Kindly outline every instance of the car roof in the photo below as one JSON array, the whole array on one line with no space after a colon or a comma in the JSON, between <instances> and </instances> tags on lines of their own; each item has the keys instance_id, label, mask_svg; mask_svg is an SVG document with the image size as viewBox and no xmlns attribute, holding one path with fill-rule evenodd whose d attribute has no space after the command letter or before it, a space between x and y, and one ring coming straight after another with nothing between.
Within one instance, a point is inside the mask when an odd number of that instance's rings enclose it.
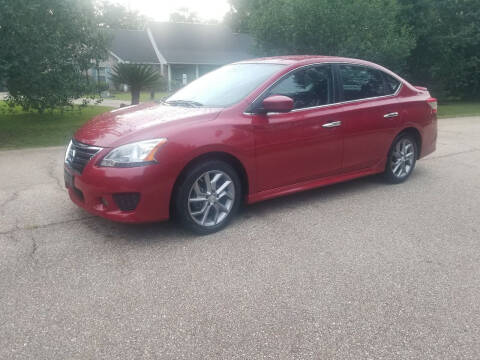
<instances>
[{"instance_id":1,"label":"car roof","mask_svg":"<svg viewBox=\"0 0 480 360\"><path fill-rule=\"evenodd\" d=\"M396 78L404 83L408 83L408 82L392 71L380 65L364 60L353 58L334 56L310 55L286 55L282 56L266 57L240 61L234 64L242 64L253 63L258 64L262 63L271 64L280 64L285 65L288 70L294 69L298 67L311 64L326 63L347 63L368 66L382 71Z\"/></svg>"},{"instance_id":2,"label":"car roof","mask_svg":"<svg viewBox=\"0 0 480 360\"><path fill-rule=\"evenodd\" d=\"M241 61L236 63L264 63L289 65L293 66L304 65L315 63L337 62L361 64L380 68L382 67L378 65L364 60L359 59L342 57L334 56L312 55L286 55L280 56L258 58Z\"/></svg>"}]
</instances>

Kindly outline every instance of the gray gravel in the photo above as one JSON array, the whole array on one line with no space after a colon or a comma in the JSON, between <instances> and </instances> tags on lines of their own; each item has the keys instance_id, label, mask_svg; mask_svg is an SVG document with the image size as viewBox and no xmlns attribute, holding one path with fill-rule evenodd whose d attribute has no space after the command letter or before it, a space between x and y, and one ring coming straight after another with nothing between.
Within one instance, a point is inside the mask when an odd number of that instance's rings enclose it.
<instances>
[{"instance_id":1,"label":"gray gravel","mask_svg":"<svg viewBox=\"0 0 480 360\"><path fill-rule=\"evenodd\" d=\"M118 224L88 215L70 202L62 183L63 148L51 148L0 152L0 359L191 359L210 358L235 359L479 359L480 352L480 118L440 119L438 151L417 164L415 172L407 183L397 186L387 186L376 176L248 206L233 224L222 232L210 236L197 238L169 223L135 226Z\"/></svg>"}]
</instances>

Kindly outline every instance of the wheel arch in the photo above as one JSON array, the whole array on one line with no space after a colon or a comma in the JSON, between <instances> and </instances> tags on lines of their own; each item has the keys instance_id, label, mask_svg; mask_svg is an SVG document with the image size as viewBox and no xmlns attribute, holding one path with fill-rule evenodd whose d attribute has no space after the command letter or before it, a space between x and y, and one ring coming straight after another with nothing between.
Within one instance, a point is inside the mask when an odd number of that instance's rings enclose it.
<instances>
[{"instance_id":1,"label":"wheel arch","mask_svg":"<svg viewBox=\"0 0 480 360\"><path fill-rule=\"evenodd\" d=\"M400 136L404 134L408 134L412 136L414 139L416 143L417 147L417 160L419 159L421 155L422 145L422 137L420 131L416 128L412 126L405 128L398 132L397 136L394 138L396 139Z\"/></svg>"},{"instance_id":2,"label":"wheel arch","mask_svg":"<svg viewBox=\"0 0 480 360\"><path fill-rule=\"evenodd\" d=\"M245 167L243 163L235 156L227 152L221 151L211 151L197 156L190 160L183 168L177 177L174 184L173 188L171 192L170 201L170 215L172 215L173 207L174 202L173 199L176 194L178 187L181 182L185 177L187 172L193 167L199 163L208 160L220 160L225 162L231 165L237 172L240 177L243 195L243 201L245 201L249 193L250 185L247 172Z\"/></svg>"}]
</instances>

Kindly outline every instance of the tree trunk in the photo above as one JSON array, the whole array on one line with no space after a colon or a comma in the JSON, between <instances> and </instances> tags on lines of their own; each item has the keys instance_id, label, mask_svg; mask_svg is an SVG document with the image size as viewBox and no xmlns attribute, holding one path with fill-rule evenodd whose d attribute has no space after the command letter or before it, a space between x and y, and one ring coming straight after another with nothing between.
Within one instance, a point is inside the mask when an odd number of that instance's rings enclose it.
<instances>
[{"instance_id":1,"label":"tree trunk","mask_svg":"<svg viewBox=\"0 0 480 360\"><path fill-rule=\"evenodd\" d=\"M131 105L134 105L139 104L140 96L140 89L133 89L132 87L131 92Z\"/></svg>"},{"instance_id":2,"label":"tree trunk","mask_svg":"<svg viewBox=\"0 0 480 360\"><path fill-rule=\"evenodd\" d=\"M97 60L96 62L95 68L96 72L96 83L98 86L99 80L99 65Z\"/></svg>"}]
</instances>

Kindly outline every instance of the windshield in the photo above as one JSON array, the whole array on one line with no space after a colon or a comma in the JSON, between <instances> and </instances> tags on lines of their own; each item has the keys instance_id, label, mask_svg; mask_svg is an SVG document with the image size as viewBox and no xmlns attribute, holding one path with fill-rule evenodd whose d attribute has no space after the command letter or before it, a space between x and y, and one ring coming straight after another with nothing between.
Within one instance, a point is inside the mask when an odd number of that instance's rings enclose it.
<instances>
[{"instance_id":1,"label":"windshield","mask_svg":"<svg viewBox=\"0 0 480 360\"><path fill-rule=\"evenodd\" d=\"M247 63L227 65L207 74L192 82L178 91L165 101L171 105L187 106L222 107L226 107L235 104L244 98L266 80L286 65L279 64Z\"/></svg>"}]
</instances>

